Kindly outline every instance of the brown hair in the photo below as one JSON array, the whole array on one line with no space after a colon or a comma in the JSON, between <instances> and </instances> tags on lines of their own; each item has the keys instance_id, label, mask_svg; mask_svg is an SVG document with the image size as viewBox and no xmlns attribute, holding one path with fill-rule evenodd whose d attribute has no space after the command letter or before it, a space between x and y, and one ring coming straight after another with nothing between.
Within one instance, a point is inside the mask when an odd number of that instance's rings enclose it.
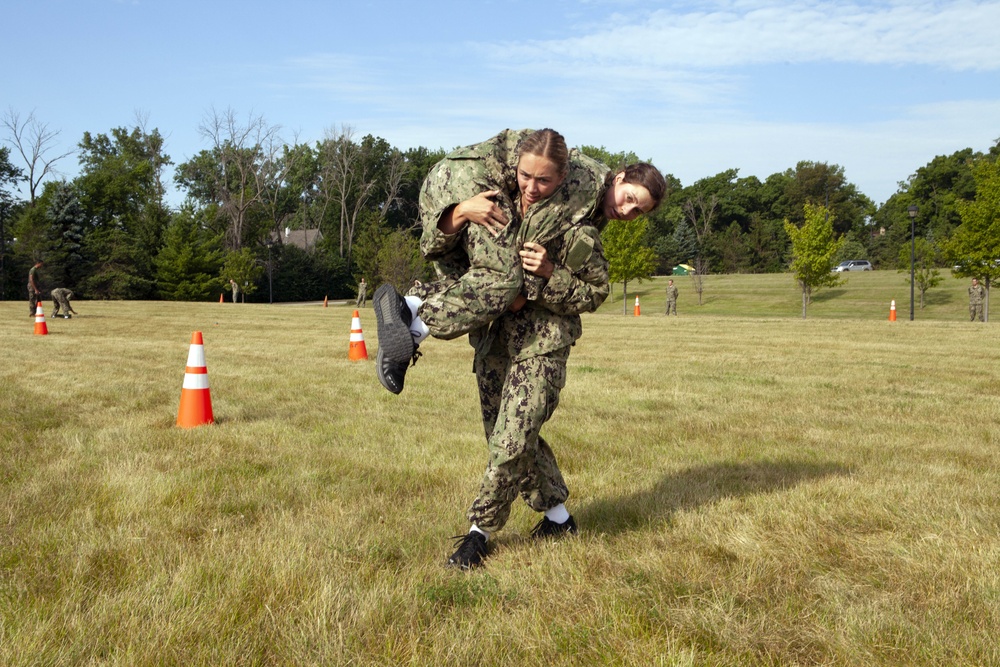
<instances>
[{"instance_id":1,"label":"brown hair","mask_svg":"<svg viewBox=\"0 0 1000 667\"><path fill-rule=\"evenodd\" d=\"M633 163L616 172L609 173L606 183L608 186L618 173L624 173L623 182L644 187L649 193L654 203L653 211L659 206L666 194L666 183L665 179L656 167L648 163Z\"/></svg>"},{"instance_id":2,"label":"brown hair","mask_svg":"<svg viewBox=\"0 0 1000 667\"><path fill-rule=\"evenodd\" d=\"M563 136L554 130L547 128L533 132L522 140L518 146L517 153L519 161L524 155L534 155L548 159L557 165L559 171L559 175L564 177L568 173L569 165L569 152Z\"/></svg>"}]
</instances>

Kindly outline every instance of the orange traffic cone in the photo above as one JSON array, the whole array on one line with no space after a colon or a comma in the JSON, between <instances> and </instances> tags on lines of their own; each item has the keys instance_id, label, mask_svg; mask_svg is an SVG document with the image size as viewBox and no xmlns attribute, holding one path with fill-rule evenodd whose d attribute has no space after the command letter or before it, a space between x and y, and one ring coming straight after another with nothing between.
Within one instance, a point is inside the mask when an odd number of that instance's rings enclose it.
<instances>
[{"instance_id":1,"label":"orange traffic cone","mask_svg":"<svg viewBox=\"0 0 1000 667\"><path fill-rule=\"evenodd\" d=\"M895 300L892 300L890 308L889 321L896 321L897 318L896 313L896 307Z\"/></svg>"},{"instance_id":2,"label":"orange traffic cone","mask_svg":"<svg viewBox=\"0 0 1000 667\"><path fill-rule=\"evenodd\" d=\"M204 350L202 332L196 330L192 335L176 425L185 428L195 427L214 422Z\"/></svg>"},{"instance_id":3,"label":"orange traffic cone","mask_svg":"<svg viewBox=\"0 0 1000 667\"><path fill-rule=\"evenodd\" d=\"M324 298L323 307L326 308L328 307L328 296L325 296Z\"/></svg>"},{"instance_id":4,"label":"orange traffic cone","mask_svg":"<svg viewBox=\"0 0 1000 667\"><path fill-rule=\"evenodd\" d=\"M640 307L639 298L637 294L635 301L634 312L634 316L638 317L639 315L640 317Z\"/></svg>"},{"instance_id":5,"label":"orange traffic cone","mask_svg":"<svg viewBox=\"0 0 1000 667\"><path fill-rule=\"evenodd\" d=\"M219 303L224 303L224 294L222 293L220 293Z\"/></svg>"},{"instance_id":6,"label":"orange traffic cone","mask_svg":"<svg viewBox=\"0 0 1000 667\"><path fill-rule=\"evenodd\" d=\"M36 305L36 310L34 330L34 335L47 335L48 333L47 325L45 319L41 302Z\"/></svg>"},{"instance_id":7,"label":"orange traffic cone","mask_svg":"<svg viewBox=\"0 0 1000 667\"><path fill-rule=\"evenodd\" d=\"M353 361L362 360L368 360L368 355L364 339L358 310L354 310L353 312L350 336L349 360Z\"/></svg>"}]
</instances>

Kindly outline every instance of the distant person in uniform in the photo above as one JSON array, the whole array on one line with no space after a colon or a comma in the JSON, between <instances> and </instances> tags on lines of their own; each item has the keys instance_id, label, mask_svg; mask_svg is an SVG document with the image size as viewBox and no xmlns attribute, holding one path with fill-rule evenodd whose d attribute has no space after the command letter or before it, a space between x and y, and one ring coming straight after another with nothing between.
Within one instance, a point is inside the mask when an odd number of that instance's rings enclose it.
<instances>
[{"instance_id":1,"label":"distant person in uniform","mask_svg":"<svg viewBox=\"0 0 1000 667\"><path fill-rule=\"evenodd\" d=\"M237 304L239 296L240 290L238 284L235 280L231 279L230 282L232 293L232 302Z\"/></svg>"},{"instance_id":2,"label":"distant person in uniform","mask_svg":"<svg viewBox=\"0 0 1000 667\"><path fill-rule=\"evenodd\" d=\"M984 322L984 312L985 288L979 284L977 278L972 278L972 283L968 290L969 296L970 321L975 321Z\"/></svg>"},{"instance_id":3,"label":"distant person in uniform","mask_svg":"<svg viewBox=\"0 0 1000 667\"><path fill-rule=\"evenodd\" d=\"M61 317L67 319L71 318L71 314L79 314L71 307L70 300L73 296L73 292L66 288L56 288L51 291L51 295L53 302L53 306L52 317L60 317L60 310L64 313Z\"/></svg>"},{"instance_id":4,"label":"distant person in uniform","mask_svg":"<svg viewBox=\"0 0 1000 667\"><path fill-rule=\"evenodd\" d=\"M27 287L29 299L30 315L32 317L36 316L38 302L42 300L42 292L38 280L38 270L45 264L39 259L29 271Z\"/></svg>"},{"instance_id":5,"label":"distant person in uniform","mask_svg":"<svg viewBox=\"0 0 1000 667\"><path fill-rule=\"evenodd\" d=\"M669 279L667 288L666 289L666 315L670 316L671 312L676 316L677 315L676 308L676 302L679 292L672 279Z\"/></svg>"},{"instance_id":6,"label":"distant person in uniform","mask_svg":"<svg viewBox=\"0 0 1000 667\"><path fill-rule=\"evenodd\" d=\"M361 308L365 306L367 297L367 284L364 278L362 278L358 285L358 290L356 302L356 307Z\"/></svg>"}]
</instances>

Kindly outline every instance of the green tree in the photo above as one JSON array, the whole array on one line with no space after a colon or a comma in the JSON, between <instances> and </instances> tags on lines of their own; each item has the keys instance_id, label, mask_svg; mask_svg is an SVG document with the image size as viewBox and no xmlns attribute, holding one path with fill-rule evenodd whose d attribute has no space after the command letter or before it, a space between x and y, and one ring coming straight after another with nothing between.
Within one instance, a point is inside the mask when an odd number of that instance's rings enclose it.
<instances>
[{"instance_id":1,"label":"green tree","mask_svg":"<svg viewBox=\"0 0 1000 667\"><path fill-rule=\"evenodd\" d=\"M189 204L175 215L165 234L165 243L156 258L156 285L161 298L179 301L208 301L214 293L221 290L223 283L218 274L221 258L220 239L207 233L199 224L197 212Z\"/></svg>"},{"instance_id":2,"label":"green tree","mask_svg":"<svg viewBox=\"0 0 1000 667\"><path fill-rule=\"evenodd\" d=\"M990 285L1000 276L1000 191L1000 161L982 158L976 161L972 171L975 184L975 198L971 201L960 201L958 207L962 222L944 248L949 260L959 267L955 272L958 276L979 278L986 288L987 297L983 313L988 321Z\"/></svg>"},{"instance_id":3,"label":"green tree","mask_svg":"<svg viewBox=\"0 0 1000 667\"><path fill-rule=\"evenodd\" d=\"M630 221L620 220L611 220L602 232L601 237L606 257L609 262L610 283L621 282L623 286L623 314L627 312L627 303L628 299L627 286L630 280L642 281L651 278L656 267L657 258L653 250L645 245L645 237L649 222L645 216L640 216Z\"/></svg>"},{"instance_id":4,"label":"green tree","mask_svg":"<svg viewBox=\"0 0 1000 667\"><path fill-rule=\"evenodd\" d=\"M251 248L245 247L239 250L228 253L225 259L221 276L221 285L226 285L231 280L235 281L246 296L254 294L257 290L258 282L265 273L265 267L258 259Z\"/></svg>"},{"instance_id":5,"label":"green tree","mask_svg":"<svg viewBox=\"0 0 1000 667\"><path fill-rule=\"evenodd\" d=\"M412 285L414 280L421 278L424 274L425 263L420 253L418 242L410 233L400 230L394 230L385 236L382 245L375 258L375 281L371 284L391 283L402 293L406 293Z\"/></svg>"},{"instance_id":6,"label":"green tree","mask_svg":"<svg viewBox=\"0 0 1000 667\"><path fill-rule=\"evenodd\" d=\"M163 152L164 142L157 129L149 133L138 125L130 130L122 127L112 129L111 133L92 135L87 131L79 145L81 173L73 182L88 220L88 228L83 241L86 255L91 264L91 273L84 282L84 289L91 296L109 298L152 298L156 291L154 259L161 246L164 232L170 222L170 214L165 202L162 180L162 170L172 162Z\"/></svg>"},{"instance_id":7,"label":"green tree","mask_svg":"<svg viewBox=\"0 0 1000 667\"><path fill-rule=\"evenodd\" d=\"M835 237L832 217L824 206L804 204L804 223L800 228L786 219L784 226L792 244L792 272L801 289L802 295L802 316L804 320L807 315L807 308L813 292L823 287L833 287L841 283L837 274L832 272L835 263L834 259L844 241Z\"/></svg>"},{"instance_id":8,"label":"green tree","mask_svg":"<svg viewBox=\"0 0 1000 667\"><path fill-rule=\"evenodd\" d=\"M906 282L910 283L909 270L912 248L914 259L914 286L920 295L920 309L924 308L926 291L935 287L943 280L936 266L938 262L939 250L932 242L922 238L915 238L912 245L907 242L900 247L899 255L898 270L906 273Z\"/></svg>"},{"instance_id":9,"label":"green tree","mask_svg":"<svg viewBox=\"0 0 1000 667\"><path fill-rule=\"evenodd\" d=\"M8 258L8 250L11 237L12 224L17 210L17 201L13 191L14 186L22 177L22 172L10 162L10 148L0 146L0 299L7 299L7 286L11 279Z\"/></svg>"},{"instance_id":10,"label":"green tree","mask_svg":"<svg viewBox=\"0 0 1000 667\"><path fill-rule=\"evenodd\" d=\"M805 204L822 205L829 209L837 236L846 234L852 230L863 231L867 229L867 221L875 212L875 206L870 199L858 191L857 187L848 181L843 167L820 162L802 161L797 164L795 169L786 171L785 187L779 206L782 210L782 216L798 226L804 222L803 213Z\"/></svg>"},{"instance_id":11,"label":"green tree","mask_svg":"<svg viewBox=\"0 0 1000 667\"><path fill-rule=\"evenodd\" d=\"M55 184L52 197L47 210L50 221L49 239L50 243L46 261L46 267L53 287L68 287L77 291L87 273L88 266L83 253L83 243L85 227L87 223L86 216L79 199L72 186L64 182Z\"/></svg>"}]
</instances>

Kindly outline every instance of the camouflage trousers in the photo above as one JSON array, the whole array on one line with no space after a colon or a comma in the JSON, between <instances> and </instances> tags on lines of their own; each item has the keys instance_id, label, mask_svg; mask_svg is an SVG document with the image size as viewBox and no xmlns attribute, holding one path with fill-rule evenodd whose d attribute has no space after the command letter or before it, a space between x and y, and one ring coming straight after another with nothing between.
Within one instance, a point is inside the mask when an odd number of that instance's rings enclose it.
<instances>
[{"instance_id":1,"label":"camouflage trousers","mask_svg":"<svg viewBox=\"0 0 1000 667\"><path fill-rule=\"evenodd\" d=\"M28 288L29 305L30 311L30 316L35 316L37 311L37 305L42 300L42 296L40 292L36 292L30 284Z\"/></svg>"},{"instance_id":2,"label":"camouflage trousers","mask_svg":"<svg viewBox=\"0 0 1000 667\"><path fill-rule=\"evenodd\" d=\"M539 433L558 405L560 392L566 382L566 362L571 348L567 347L548 354L515 362L505 355L484 355L475 361L484 425L488 441L489 458L478 495L468 511L468 521L487 531L494 532L502 529L509 517L512 505L519 494L534 511L543 512L566 501L568 490L551 449Z\"/></svg>"},{"instance_id":3,"label":"camouflage trousers","mask_svg":"<svg viewBox=\"0 0 1000 667\"><path fill-rule=\"evenodd\" d=\"M517 244L517 223L512 223L495 239L482 225L470 224L462 233L464 238L461 248L456 250L468 257L468 268L456 276L462 264L461 259L452 266L446 260L438 263L439 274L445 274L444 278L416 289L424 301L417 313L435 338L453 339L486 325L504 313L521 291L524 276Z\"/></svg>"},{"instance_id":4,"label":"camouflage trousers","mask_svg":"<svg viewBox=\"0 0 1000 667\"><path fill-rule=\"evenodd\" d=\"M984 322L984 309L982 301L977 303L970 303L970 321L975 321Z\"/></svg>"},{"instance_id":5,"label":"camouflage trousers","mask_svg":"<svg viewBox=\"0 0 1000 667\"><path fill-rule=\"evenodd\" d=\"M52 295L53 301L53 309L51 315L54 317L59 315L60 309L66 314L73 313L77 313L72 308L69 301L65 295L53 293Z\"/></svg>"}]
</instances>

